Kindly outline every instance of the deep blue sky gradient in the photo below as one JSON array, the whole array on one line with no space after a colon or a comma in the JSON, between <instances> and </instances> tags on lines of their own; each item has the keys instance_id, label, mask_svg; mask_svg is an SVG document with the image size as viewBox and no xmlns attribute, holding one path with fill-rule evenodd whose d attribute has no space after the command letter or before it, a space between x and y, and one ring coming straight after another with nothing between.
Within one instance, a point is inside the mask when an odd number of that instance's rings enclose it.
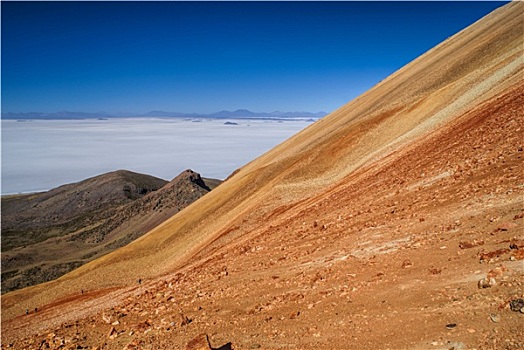
<instances>
[{"instance_id":1,"label":"deep blue sky gradient","mask_svg":"<svg viewBox=\"0 0 524 350\"><path fill-rule=\"evenodd\" d=\"M331 111L348 102L421 54L503 4L498 2L9 2L1 1L2 17L2 112L54 112L62 110L91 112L128 113L143 113L153 110L206 113L244 108L256 111Z\"/></svg>"}]
</instances>

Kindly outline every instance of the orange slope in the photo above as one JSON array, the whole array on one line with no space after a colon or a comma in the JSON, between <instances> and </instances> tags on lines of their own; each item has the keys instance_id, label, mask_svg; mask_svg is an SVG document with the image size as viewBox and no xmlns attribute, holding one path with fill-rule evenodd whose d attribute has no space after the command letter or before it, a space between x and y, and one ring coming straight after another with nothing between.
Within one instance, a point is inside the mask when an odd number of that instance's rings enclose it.
<instances>
[{"instance_id":1,"label":"orange slope","mask_svg":"<svg viewBox=\"0 0 524 350\"><path fill-rule=\"evenodd\" d=\"M516 2L502 7L426 53L392 75L367 92L243 167L224 183L213 191L131 244L79 268L57 280L11 293L2 296L2 317L6 320L23 313L26 308L45 305L83 289L100 289L132 285L139 278L145 280L175 271L181 267L193 264L233 242L248 240L251 233L262 227L279 224L289 216L289 211L297 211L311 199L326 195L358 170L386 160L388 156L425 138L469 111L512 87L522 86L524 73L523 34L524 3Z\"/></svg>"}]
</instances>

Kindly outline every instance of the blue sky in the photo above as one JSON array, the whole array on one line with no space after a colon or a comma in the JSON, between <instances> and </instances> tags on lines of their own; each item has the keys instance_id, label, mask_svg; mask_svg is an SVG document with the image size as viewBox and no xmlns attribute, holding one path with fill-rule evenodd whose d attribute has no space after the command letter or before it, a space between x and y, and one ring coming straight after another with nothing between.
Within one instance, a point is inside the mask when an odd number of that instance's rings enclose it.
<instances>
[{"instance_id":1,"label":"blue sky","mask_svg":"<svg viewBox=\"0 0 524 350\"><path fill-rule=\"evenodd\" d=\"M153 110L206 113L244 108L259 112L284 111L331 111L346 103L421 54L503 4L497 2L122 2L2 2L2 52L2 112L54 112L63 110L88 112L129 113L143 113Z\"/></svg>"}]
</instances>

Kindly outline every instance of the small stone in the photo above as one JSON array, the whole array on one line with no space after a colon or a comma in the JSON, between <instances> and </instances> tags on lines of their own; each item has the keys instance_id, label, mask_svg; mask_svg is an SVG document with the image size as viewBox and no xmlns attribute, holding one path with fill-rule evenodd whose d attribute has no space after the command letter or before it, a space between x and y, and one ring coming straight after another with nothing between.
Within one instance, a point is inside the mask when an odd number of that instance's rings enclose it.
<instances>
[{"instance_id":1,"label":"small stone","mask_svg":"<svg viewBox=\"0 0 524 350\"><path fill-rule=\"evenodd\" d=\"M485 277L478 281L478 288L480 289L489 288L496 285L496 281L494 277Z\"/></svg>"},{"instance_id":2,"label":"small stone","mask_svg":"<svg viewBox=\"0 0 524 350\"><path fill-rule=\"evenodd\" d=\"M484 241L482 240L474 240L472 241L463 241L459 242L459 248L462 249L467 249L475 247L480 245L484 245Z\"/></svg>"},{"instance_id":3,"label":"small stone","mask_svg":"<svg viewBox=\"0 0 524 350\"><path fill-rule=\"evenodd\" d=\"M294 319L300 315L300 311L295 311L291 313L289 317L290 319Z\"/></svg>"},{"instance_id":4,"label":"small stone","mask_svg":"<svg viewBox=\"0 0 524 350\"><path fill-rule=\"evenodd\" d=\"M520 299L517 299L511 300L509 304L512 311L524 313L524 300L519 298Z\"/></svg>"},{"instance_id":5,"label":"small stone","mask_svg":"<svg viewBox=\"0 0 524 350\"><path fill-rule=\"evenodd\" d=\"M464 343L460 342L456 342L448 341L447 344L448 349L458 350L465 349L466 349L466 347Z\"/></svg>"},{"instance_id":6,"label":"small stone","mask_svg":"<svg viewBox=\"0 0 524 350\"><path fill-rule=\"evenodd\" d=\"M407 260L404 260L401 266L403 268L408 268L413 266L413 264L409 259L405 259Z\"/></svg>"},{"instance_id":7,"label":"small stone","mask_svg":"<svg viewBox=\"0 0 524 350\"><path fill-rule=\"evenodd\" d=\"M500 316L495 314L490 314L490 318L492 322L497 323L500 321Z\"/></svg>"},{"instance_id":8,"label":"small stone","mask_svg":"<svg viewBox=\"0 0 524 350\"><path fill-rule=\"evenodd\" d=\"M509 222L505 222L503 223L497 227L496 231L509 231L509 230L514 228L518 226L517 224Z\"/></svg>"},{"instance_id":9,"label":"small stone","mask_svg":"<svg viewBox=\"0 0 524 350\"><path fill-rule=\"evenodd\" d=\"M109 339L110 338L113 339L117 336L117 332L115 328L113 327L112 326L108 334Z\"/></svg>"},{"instance_id":10,"label":"small stone","mask_svg":"<svg viewBox=\"0 0 524 350\"><path fill-rule=\"evenodd\" d=\"M179 327L185 326L191 322L191 320L184 315L183 314L179 314L177 321L175 321L175 325Z\"/></svg>"},{"instance_id":11,"label":"small stone","mask_svg":"<svg viewBox=\"0 0 524 350\"><path fill-rule=\"evenodd\" d=\"M503 276L505 271L507 271L507 269L503 266L499 266L489 271L487 275L488 278L492 277L496 277Z\"/></svg>"},{"instance_id":12,"label":"small stone","mask_svg":"<svg viewBox=\"0 0 524 350\"><path fill-rule=\"evenodd\" d=\"M429 270L428 268L428 273L434 275L440 274L442 271L442 269L436 268L430 268Z\"/></svg>"},{"instance_id":13,"label":"small stone","mask_svg":"<svg viewBox=\"0 0 524 350\"><path fill-rule=\"evenodd\" d=\"M189 342L186 346L186 350L212 350L209 341L207 334L199 334Z\"/></svg>"},{"instance_id":14,"label":"small stone","mask_svg":"<svg viewBox=\"0 0 524 350\"><path fill-rule=\"evenodd\" d=\"M449 329L453 329L458 325L455 323L450 323L446 325L446 328Z\"/></svg>"}]
</instances>

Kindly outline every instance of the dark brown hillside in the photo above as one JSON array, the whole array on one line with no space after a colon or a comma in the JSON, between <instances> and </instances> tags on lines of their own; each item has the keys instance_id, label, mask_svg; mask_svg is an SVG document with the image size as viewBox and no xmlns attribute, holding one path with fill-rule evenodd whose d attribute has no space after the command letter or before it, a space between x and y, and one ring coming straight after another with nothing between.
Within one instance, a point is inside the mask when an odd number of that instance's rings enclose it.
<instances>
[{"instance_id":1,"label":"dark brown hillside","mask_svg":"<svg viewBox=\"0 0 524 350\"><path fill-rule=\"evenodd\" d=\"M123 170L113 172L101 175L76 183L61 186L46 192L2 198L1 220L2 228L2 251L6 251L45 240L54 236L68 234L88 225L92 222L111 215L107 212L120 205L129 203L165 185L167 181L150 176Z\"/></svg>"},{"instance_id":2,"label":"dark brown hillside","mask_svg":"<svg viewBox=\"0 0 524 350\"><path fill-rule=\"evenodd\" d=\"M170 182L146 175L121 170L99 176L74 184L65 185L44 193L8 197L2 199L2 293L54 279L91 260L129 243L201 197L210 190L200 175L190 170L186 170ZM216 185L216 180L210 181Z\"/></svg>"}]
</instances>

